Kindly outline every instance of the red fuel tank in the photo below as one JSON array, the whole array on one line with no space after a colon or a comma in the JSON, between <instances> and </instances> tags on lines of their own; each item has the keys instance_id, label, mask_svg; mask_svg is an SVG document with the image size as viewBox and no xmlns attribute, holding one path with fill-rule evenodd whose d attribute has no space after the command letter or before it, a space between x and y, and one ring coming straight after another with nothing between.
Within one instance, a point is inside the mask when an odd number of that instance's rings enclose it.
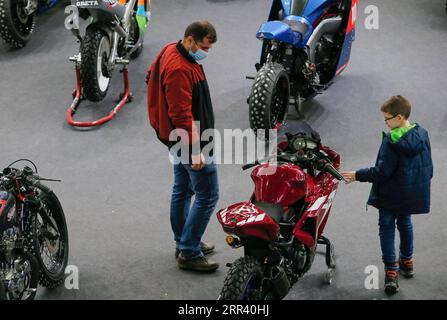
<instances>
[{"instance_id":1,"label":"red fuel tank","mask_svg":"<svg viewBox=\"0 0 447 320\"><path fill-rule=\"evenodd\" d=\"M306 173L306 172L297 165L289 163L283 163L279 162L276 166L268 163L260 165L251 172L251 177L255 185L255 200L270 203L277 204L283 207L287 207L292 205L302 198L305 197L312 192L315 184L314 178Z\"/></svg>"}]
</instances>

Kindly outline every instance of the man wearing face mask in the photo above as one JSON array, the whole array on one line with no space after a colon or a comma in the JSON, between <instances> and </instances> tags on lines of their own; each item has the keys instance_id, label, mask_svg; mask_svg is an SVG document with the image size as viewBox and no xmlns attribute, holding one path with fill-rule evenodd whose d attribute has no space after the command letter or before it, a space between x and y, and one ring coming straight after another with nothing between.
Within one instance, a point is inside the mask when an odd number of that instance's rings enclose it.
<instances>
[{"instance_id":1,"label":"man wearing face mask","mask_svg":"<svg viewBox=\"0 0 447 320\"><path fill-rule=\"evenodd\" d=\"M217 202L219 193L218 184L217 169L211 152L204 154L204 148L209 142L199 140L203 130L214 128L214 117L210 94L203 68L198 62L206 58L213 45L217 40L216 31L212 24L207 21L197 21L188 26L185 32L183 40L165 46L152 64L147 76L148 90L148 108L150 124L155 129L158 139L170 149L170 158L174 164L174 184L171 198L170 219L176 245L175 255L179 268L205 272L215 271L218 267L218 263L209 260L204 256L214 251L214 245L203 242L201 240ZM187 139L183 139L179 142L170 140L170 133L180 131L187 132ZM184 152L185 148L176 148L181 142L190 152ZM195 195L194 202L191 206L191 197Z\"/></svg>"}]
</instances>

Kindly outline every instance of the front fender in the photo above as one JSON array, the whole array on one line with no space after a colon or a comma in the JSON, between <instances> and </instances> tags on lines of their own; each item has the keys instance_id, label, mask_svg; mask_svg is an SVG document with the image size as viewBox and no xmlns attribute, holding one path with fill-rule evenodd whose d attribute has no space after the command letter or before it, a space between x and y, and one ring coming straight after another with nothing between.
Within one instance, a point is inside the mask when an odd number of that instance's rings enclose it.
<instances>
[{"instance_id":1,"label":"front fender","mask_svg":"<svg viewBox=\"0 0 447 320\"><path fill-rule=\"evenodd\" d=\"M109 39L110 40L112 39L113 35L113 31L108 23L101 21L97 21L99 22L94 22L88 25L87 28L88 29L97 29L102 30Z\"/></svg>"},{"instance_id":2,"label":"front fender","mask_svg":"<svg viewBox=\"0 0 447 320\"><path fill-rule=\"evenodd\" d=\"M291 27L287 24L283 22L277 21L269 21L262 24L259 29L256 35L257 38L263 40L275 40L286 43L296 46L299 46L302 41L302 34L292 31Z\"/></svg>"}]
</instances>

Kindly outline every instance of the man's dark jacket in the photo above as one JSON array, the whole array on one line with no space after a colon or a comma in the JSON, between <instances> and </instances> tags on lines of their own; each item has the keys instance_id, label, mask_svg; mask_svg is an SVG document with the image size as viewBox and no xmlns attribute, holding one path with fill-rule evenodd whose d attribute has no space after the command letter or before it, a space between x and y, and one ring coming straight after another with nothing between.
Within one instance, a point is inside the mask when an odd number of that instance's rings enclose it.
<instances>
[{"instance_id":1,"label":"man's dark jacket","mask_svg":"<svg viewBox=\"0 0 447 320\"><path fill-rule=\"evenodd\" d=\"M147 76L148 84L148 111L150 124L155 129L158 139L170 148L175 145L177 141L170 141L170 135L173 130L181 129L188 133L187 144L201 146L195 150L199 151L209 142L200 140L201 135L205 130L214 128L214 116L208 84L202 66L193 59L179 41L165 46L152 64ZM195 121L199 123L200 129L196 126Z\"/></svg>"}]
</instances>

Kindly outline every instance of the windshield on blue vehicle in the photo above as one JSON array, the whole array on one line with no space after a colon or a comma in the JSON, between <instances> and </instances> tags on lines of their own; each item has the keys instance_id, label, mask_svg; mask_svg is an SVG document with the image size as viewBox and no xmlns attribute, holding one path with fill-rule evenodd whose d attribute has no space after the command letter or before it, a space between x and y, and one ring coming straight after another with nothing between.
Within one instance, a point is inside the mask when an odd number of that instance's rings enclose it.
<instances>
[{"instance_id":1,"label":"windshield on blue vehicle","mask_svg":"<svg viewBox=\"0 0 447 320\"><path fill-rule=\"evenodd\" d=\"M291 7L290 14L293 15L298 16L302 16L304 10L309 0L291 0Z\"/></svg>"}]
</instances>

